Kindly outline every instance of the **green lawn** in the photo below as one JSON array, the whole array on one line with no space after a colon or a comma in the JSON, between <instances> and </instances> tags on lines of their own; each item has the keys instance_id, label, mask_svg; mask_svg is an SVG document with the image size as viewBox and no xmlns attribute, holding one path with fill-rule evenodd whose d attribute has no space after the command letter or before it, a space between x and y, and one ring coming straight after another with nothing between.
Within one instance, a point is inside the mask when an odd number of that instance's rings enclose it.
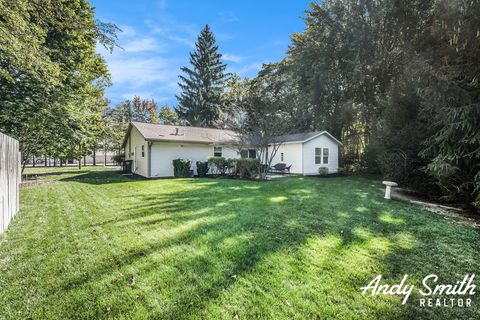
<instances>
[{"instance_id":1,"label":"green lawn","mask_svg":"<svg viewBox=\"0 0 480 320\"><path fill-rule=\"evenodd\" d=\"M212 179L129 180L112 171L86 170L63 168L62 173L45 175L42 183L21 189L21 210L6 234L0 237L0 319L236 319L330 319L366 319L461 318L480 318L478 292L469 308L418 308L418 293L414 293L406 305L401 305L401 296L362 296L359 288L367 284L380 273L392 284L400 282L404 274L409 274L409 283L418 285L424 276L435 272L445 284L461 279L466 274L479 273L480 231L401 201L384 201L379 181L358 177L334 178L294 177L265 182Z\"/></svg>"}]
</instances>

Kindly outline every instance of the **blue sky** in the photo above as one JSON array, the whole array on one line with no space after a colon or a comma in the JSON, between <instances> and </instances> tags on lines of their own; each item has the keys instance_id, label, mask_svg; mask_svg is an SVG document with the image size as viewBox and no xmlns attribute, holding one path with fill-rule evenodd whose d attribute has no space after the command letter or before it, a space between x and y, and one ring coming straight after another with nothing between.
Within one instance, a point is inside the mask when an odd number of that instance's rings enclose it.
<instances>
[{"instance_id":1,"label":"blue sky","mask_svg":"<svg viewBox=\"0 0 480 320\"><path fill-rule=\"evenodd\" d=\"M153 1L141 0L132 1L122 0L91 0L92 4L95 8L96 18L109 22L113 22L124 31L119 35L120 44L125 50L117 49L111 54L99 47L98 51L106 58L112 78L113 85L106 90L106 97L111 100L111 106L137 95L143 98L155 99L161 107L162 104L176 105L175 94L179 92L177 84L181 66L188 65L188 59L200 30L208 23L215 35L229 72L235 72L242 76L251 77L255 75L263 63L274 62L283 58L293 32L301 32L304 27L303 17L310 1L296 0L263 1L259 0L190 1L174 0Z\"/></svg>"}]
</instances>

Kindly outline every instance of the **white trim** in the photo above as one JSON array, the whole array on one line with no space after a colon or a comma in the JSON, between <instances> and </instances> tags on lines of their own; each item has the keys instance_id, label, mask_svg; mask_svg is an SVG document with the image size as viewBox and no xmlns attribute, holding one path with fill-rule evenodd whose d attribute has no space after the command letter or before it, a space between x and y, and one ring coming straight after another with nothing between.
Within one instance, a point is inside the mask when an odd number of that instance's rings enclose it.
<instances>
[{"instance_id":1,"label":"white trim","mask_svg":"<svg viewBox=\"0 0 480 320\"><path fill-rule=\"evenodd\" d=\"M342 146L344 145L341 142L328 132L327 131L323 131L307 139L303 140L289 141L283 142L281 141L277 143L284 144L288 144L301 143L305 143L314 139L324 134L331 138L333 141Z\"/></svg>"},{"instance_id":2,"label":"white trim","mask_svg":"<svg viewBox=\"0 0 480 320\"><path fill-rule=\"evenodd\" d=\"M333 140L340 145L344 145L332 135L328 132L326 131L322 131L322 132L303 141L302 142L304 143L309 141L321 135L325 134L331 138Z\"/></svg>"}]
</instances>

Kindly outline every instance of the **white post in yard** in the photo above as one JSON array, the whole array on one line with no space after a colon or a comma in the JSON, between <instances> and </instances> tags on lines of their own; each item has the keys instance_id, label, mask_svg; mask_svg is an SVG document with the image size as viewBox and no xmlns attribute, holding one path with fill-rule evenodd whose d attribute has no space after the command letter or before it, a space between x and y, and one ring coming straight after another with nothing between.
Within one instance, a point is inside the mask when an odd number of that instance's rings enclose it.
<instances>
[{"instance_id":1,"label":"white post in yard","mask_svg":"<svg viewBox=\"0 0 480 320\"><path fill-rule=\"evenodd\" d=\"M384 198L387 199L391 199L391 188L394 187L398 186L398 184L394 182L388 181L384 181L382 182L386 187L385 194Z\"/></svg>"}]
</instances>

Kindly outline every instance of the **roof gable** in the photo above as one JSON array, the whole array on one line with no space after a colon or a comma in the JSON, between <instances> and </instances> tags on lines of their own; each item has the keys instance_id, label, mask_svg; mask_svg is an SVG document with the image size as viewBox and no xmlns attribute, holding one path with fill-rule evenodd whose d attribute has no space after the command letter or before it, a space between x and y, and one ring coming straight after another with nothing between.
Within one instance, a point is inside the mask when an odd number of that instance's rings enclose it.
<instances>
[{"instance_id":1,"label":"roof gable","mask_svg":"<svg viewBox=\"0 0 480 320\"><path fill-rule=\"evenodd\" d=\"M293 134L278 136L274 138L274 142L279 143L291 143L295 142L300 143L304 143L313 139L319 136L324 135L328 136L330 138L335 142L340 145L342 145L342 143L337 139L329 133L326 131L317 131L315 132L310 132Z\"/></svg>"}]
</instances>

